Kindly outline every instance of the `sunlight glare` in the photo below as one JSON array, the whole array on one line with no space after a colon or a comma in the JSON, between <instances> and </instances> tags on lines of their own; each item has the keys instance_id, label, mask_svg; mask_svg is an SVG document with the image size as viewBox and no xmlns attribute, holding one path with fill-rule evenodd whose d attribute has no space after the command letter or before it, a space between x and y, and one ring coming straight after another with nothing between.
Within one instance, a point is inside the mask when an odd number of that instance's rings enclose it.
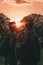
<instances>
[{"instance_id":1,"label":"sunlight glare","mask_svg":"<svg viewBox=\"0 0 43 65\"><path fill-rule=\"evenodd\" d=\"M22 17L13 17L15 18L11 18L10 22L15 22L16 23L16 27L19 27L23 24L19 22L24 18Z\"/></svg>"},{"instance_id":2,"label":"sunlight glare","mask_svg":"<svg viewBox=\"0 0 43 65\"><path fill-rule=\"evenodd\" d=\"M19 27L23 24L19 22L22 20L22 17L15 17L16 26Z\"/></svg>"}]
</instances>

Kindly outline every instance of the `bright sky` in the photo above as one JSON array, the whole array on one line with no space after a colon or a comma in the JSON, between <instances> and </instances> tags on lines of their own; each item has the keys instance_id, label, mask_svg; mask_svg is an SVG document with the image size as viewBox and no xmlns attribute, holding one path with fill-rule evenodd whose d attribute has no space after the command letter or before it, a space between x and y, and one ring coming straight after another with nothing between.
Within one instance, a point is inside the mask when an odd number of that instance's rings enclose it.
<instances>
[{"instance_id":1,"label":"bright sky","mask_svg":"<svg viewBox=\"0 0 43 65\"><path fill-rule=\"evenodd\" d=\"M32 1L29 0L31 5L14 5L6 2L8 1L6 0L7 1L3 3L2 1L4 0L0 0L0 14L2 12L3 13L9 17L11 18L16 17L23 17L28 15L32 13L38 13L43 14L43 0L30 0Z\"/></svg>"}]
</instances>

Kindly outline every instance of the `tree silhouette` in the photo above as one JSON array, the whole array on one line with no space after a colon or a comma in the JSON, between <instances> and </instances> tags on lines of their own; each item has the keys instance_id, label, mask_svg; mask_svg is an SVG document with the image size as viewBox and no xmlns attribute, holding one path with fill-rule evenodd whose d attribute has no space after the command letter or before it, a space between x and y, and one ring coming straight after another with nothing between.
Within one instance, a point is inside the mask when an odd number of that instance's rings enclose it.
<instances>
[{"instance_id":1,"label":"tree silhouette","mask_svg":"<svg viewBox=\"0 0 43 65\"><path fill-rule=\"evenodd\" d=\"M5 29L5 31L7 31L9 27L8 23L9 25L9 22L10 18L9 18L5 15L2 13L0 13L0 32L1 30L3 34ZM3 32L2 30L3 28Z\"/></svg>"},{"instance_id":2,"label":"tree silhouette","mask_svg":"<svg viewBox=\"0 0 43 65\"><path fill-rule=\"evenodd\" d=\"M43 15L34 13L30 15L33 19L33 24L35 32L39 37L41 36L42 38L43 34Z\"/></svg>"}]
</instances>

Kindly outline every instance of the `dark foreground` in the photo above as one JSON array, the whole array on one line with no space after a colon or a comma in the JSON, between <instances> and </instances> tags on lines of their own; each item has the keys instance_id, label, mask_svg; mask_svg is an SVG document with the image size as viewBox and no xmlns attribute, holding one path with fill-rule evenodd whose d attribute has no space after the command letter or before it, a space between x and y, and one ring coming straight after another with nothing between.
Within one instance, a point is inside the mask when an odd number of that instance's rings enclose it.
<instances>
[{"instance_id":1,"label":"dark foreground","mask_svg":"<svg viewBox=\"0 0 43 65\"><path fill-rule=\"evenodd\" d=\"M41 48L40 53L40 61L38 65L43 65L43 48ZM5 58L1 56L0 57L0 65L5 65Z\"/></svg>"}]
</instances>

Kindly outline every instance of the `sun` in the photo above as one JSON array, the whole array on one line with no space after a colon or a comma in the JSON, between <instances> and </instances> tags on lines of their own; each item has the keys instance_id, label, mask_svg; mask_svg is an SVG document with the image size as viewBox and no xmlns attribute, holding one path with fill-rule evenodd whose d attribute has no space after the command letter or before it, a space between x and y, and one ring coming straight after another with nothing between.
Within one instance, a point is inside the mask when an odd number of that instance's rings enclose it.
<instances>
[{"instance_id":1,"label":"sun","mask_svg":"<svg viewBox=\"0 0 43 65\"><path fill-rule=\"evenodd\" d=\"M10 22L15 22L16 23L16 27L20 27L22 24L20 21L24 18L21 17L15 17L11 19Z\"/></svg>"},{"instance_id":2,"label":"sun","mask_svg":"<svg viewBox=\"0 0 43 65\"><path fill-rule=\"evenodd\" d=\"M19 27L23 24L20 22L22 19L22 17L15 17L16 26Z\"/></svg>"}]
</instances>

